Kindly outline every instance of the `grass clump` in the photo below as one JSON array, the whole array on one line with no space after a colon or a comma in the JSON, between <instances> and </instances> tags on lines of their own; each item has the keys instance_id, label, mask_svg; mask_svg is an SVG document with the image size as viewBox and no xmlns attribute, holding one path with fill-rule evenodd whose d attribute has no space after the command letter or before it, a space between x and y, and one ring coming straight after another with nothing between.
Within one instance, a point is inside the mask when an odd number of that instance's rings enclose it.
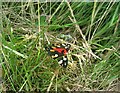
<instances>
[{"instance_id":1,"label":"grass clump","mask_svg":"<svg viewBox=\"0 0 120 93\"><path fill-rule=\"evenodd\" d=\"M92 3L80 2L52 2L42 3L24 2L18 3L1 3L2 16L1 25L1 41L2 39L1 56L2 60L1 61L3 76L2 91L12 90L13 91L42 91L40 92L49 91L93 91L104 90L109 91L111 90L115 91L119 91L115 88L119 82L119 78L120 74L119 75L120 57L120 48L119 44L120 40L120 13L119 15L120 7L120 3L110 2L104 3L106 2L99 2L101 3L96 2ZM47 53L44 49L48 44L51 44L55 42L64 43L69 43L71 46L70 50L68 54L69 64L66 69L58 65L57 60L53 60Z\"/></svg>"}]
</instances>

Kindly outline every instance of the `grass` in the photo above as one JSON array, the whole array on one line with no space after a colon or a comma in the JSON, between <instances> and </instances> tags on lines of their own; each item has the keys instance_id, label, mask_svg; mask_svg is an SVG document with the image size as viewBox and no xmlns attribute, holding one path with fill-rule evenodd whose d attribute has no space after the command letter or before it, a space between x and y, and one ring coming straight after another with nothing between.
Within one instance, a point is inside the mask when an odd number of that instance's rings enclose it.
<instances>
[{"instance_id":1,"label":"grass","mask_svg":"<svg viewBox=\"0 0 120 93\"><path fill-rule=\"evenodd\" d=\"M43 92L48 91L58 91L56 92L65 91L96 91L100 90L105 91L119 91L115 89L115 88L119 82L120 74L119 75L120 67L119 69L120 63L120 30L120 2L96 2L92 3L82 2L73 2L71 3L67 2L41 3L25 2L17 3L1 3L2 18L1 19L1 38L2 42L1 47L1 55L2 75L3 81L1 91L11 91L9 90L16 91L39 91ZM44 47L54 42L58 42L63 43L67 42L72 46L69 52L68 57L70 63L66 69L58 65L57 60L53 60L47 53L44 49Z\"/></svg>"}]
</instances>

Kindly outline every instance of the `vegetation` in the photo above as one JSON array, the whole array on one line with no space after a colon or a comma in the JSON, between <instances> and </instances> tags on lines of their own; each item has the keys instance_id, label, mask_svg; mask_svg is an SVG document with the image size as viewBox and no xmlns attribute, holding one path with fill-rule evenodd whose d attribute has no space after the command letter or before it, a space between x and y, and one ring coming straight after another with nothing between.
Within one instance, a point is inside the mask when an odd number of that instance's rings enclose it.
<instances>
[{"instance_id":1,"label":"vegetation","mask_svg":"<svg viewBox=\"0 0 120 93\"><path fill-rule=\"evenodd\" d=\"M42 91L40 92L47 91L96 91L100 90L111 91L119 91L115 88L119 82L120 74L120 28L120 2L96 2L92 3L84 2L49 2L45 3L35 2L11 2L6 3L2 2L0 6L2 11L1 18L1 23L0 27L1 31L1 38L2 42L1 49L1 57L2 73L3 81L1 91ZM55 42L64 43L69 43L71 46L70 50L68 54L69 64L67 68L63 68L58 64L57 60L52 59L44 49L44 47Z\"/></svg>"}]
</instances>

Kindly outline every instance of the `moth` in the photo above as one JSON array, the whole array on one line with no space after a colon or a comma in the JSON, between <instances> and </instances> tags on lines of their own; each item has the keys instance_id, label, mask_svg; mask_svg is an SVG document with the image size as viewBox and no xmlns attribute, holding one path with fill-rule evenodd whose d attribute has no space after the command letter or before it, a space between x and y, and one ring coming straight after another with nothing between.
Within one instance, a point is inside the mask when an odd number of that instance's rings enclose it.
<instances>
[{"instance_id":1,"label":"moth","mask_svg":"<svg viewBox=\"0 0 120 93\"><path fill-rule=\"evenodd\" d=\"M57 43L52 44L51 46L47 47L44 48L48 51L48 53L53 59L57 59L58 60L58 64L59 64L65 68L66 68L68 64L68 60L67 55L69 50L71 46L70 44L62 43L63 44L59 43L61 44Z\"/></svg>"}]
</instances>

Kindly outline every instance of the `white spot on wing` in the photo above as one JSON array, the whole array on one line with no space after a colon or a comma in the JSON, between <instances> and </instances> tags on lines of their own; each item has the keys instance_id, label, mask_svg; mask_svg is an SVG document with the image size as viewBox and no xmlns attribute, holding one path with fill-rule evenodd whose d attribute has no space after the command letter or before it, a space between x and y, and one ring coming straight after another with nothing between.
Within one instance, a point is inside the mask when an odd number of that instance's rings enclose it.
<instances>
[{"instance_id":1,"label":"white spot on wing","mask_svg":"<svg viewBox=\"0 0 120 93\"><path fill-rule=\"evenodd\" d=\"M57 47L62 47L58 45L57 45Z\"/></svg>"},{"instance_id":2,"label":"white spot on wing","mask_svg":"<svg viewBox=\"0 0 120 93\"><path fill-rule=\"evenodd\" d=\"M55 54L55 55L51 57L54 58L58 57L58 54Z\"/></svg>"},{"instance_id":3,"label":"white spot on wing","mask_svg":"<svg viewBox=\"0 0 120 93\"><path fill-rule=\"evenodd\" d=\"M58 57L58 54L55 54L55 57Z\"/></svg>"},{"instance_id":4,"label":"white spot on wing","mask_svg":"<svg viewBox=\"0 0 120 93\"><path fill-rule=\"evenodd\" d=\"M66 49L71 47L70 46L68 43L65 47Z\"/></svg>"},{"instance_id":5,"label":"white spot on wing","mask_svg":"<svg viewBox=\"0 0 120 93\"><path fill-rule=\"evenodd\" d=\"M63 62L63 60L58 61L59 64L62 64Z\"/></svg>"},{"instance_id":6,"label":"white spot on wing","mask_svg":"<svg viewBox=\"0 0 120 93\"><path fill-rule=\"evenodd\" d=\"M67 46L64 44L62 44L62 46Z\"/></svg>"},{"instance_id":7,"label":"white spot on wing","mask_svg":"<svg viewBox=\"0 0 120 93\"><path fill-rule=\"evenodd\" d=\"M66 61L68 59L64 57L63 60Z\"/></svg>"},{"instance_id":8,"label":"white spot on wing","mask_svg":"<svg viewBox=\"0 0 120 93\"><path fill-rule=\"evenodd\" d=\"M65 46L65 49L70 48L67 46Z\"/></svg>"},{"instance_id":9,"label":"white spot on wing","mask_svg":"<svg viewBox=\"0 0 120 93\"><path fill-rule=\"evenodd\" d=\"M67 65L65 61L64 63L65 67Z\"/></svg>"}]
</instances>

